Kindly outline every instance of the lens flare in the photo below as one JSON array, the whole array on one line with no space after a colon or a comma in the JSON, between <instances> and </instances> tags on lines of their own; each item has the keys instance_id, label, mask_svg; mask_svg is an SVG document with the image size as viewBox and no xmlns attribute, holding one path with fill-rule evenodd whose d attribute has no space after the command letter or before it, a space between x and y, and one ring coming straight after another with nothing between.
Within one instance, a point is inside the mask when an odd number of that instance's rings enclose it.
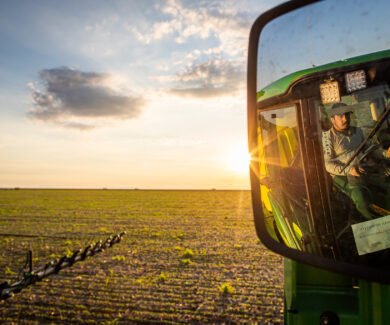
<instances>
[{"instance_id":1,"label":"lens flare","mask_svg":"<svg viewBox=\"0 0 390 325\"><path fill-rule=\"evenodd\" d=\"M238 174L242 174L245 175L249 173L249 166L251 158L245 146L241 147L237 147L233 149L229 152L228 153L226 157L226 163L229 170Z\"/></svg>"}]
</instances>

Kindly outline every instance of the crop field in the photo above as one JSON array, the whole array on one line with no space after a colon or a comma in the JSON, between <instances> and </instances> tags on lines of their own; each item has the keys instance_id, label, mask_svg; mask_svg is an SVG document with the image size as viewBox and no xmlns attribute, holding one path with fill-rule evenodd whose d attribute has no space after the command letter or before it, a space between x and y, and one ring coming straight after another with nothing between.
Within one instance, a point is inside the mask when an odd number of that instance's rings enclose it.
<instances>
[{"instance_id":1,"label":"crop field","mask_svg":"<svg viewBox=\"0 0 390 325\"><path fill-rule=\"evenodd\" d=\"M112 234L127 231L123 240L109 249L74 265L20 292L9 299L0 302L0 324L86 324L90 323L115 324L163 323L168 324L281 324L283 320L283 273L282 258L265 249L255 235L249 191L155 191L127 190L22 190L0 190L0 282L16 282L26 259L26 252L31 249L33 253L33 269L98 240L103 240Z\"/></svg>"}]
</instances>

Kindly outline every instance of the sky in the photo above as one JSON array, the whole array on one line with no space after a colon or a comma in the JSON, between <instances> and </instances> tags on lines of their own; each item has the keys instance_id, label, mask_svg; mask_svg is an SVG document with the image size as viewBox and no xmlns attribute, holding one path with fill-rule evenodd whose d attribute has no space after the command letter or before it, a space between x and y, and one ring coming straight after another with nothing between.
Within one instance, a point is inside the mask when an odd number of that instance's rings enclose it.
<instances>
[{"instance_id":1,"label":"sky","mask_svg":"<svg viewBox=\"0 0 390 325\"><path fill-rule=\"evenodd\" d=\"M2 0L0 7L0 187L61 188L218 189L249 189L246 114L246 62L249 28L258 15L283 1L271 0L213 1L160 0L132 1L36 1Z\"/></svg>"}]
</instances>

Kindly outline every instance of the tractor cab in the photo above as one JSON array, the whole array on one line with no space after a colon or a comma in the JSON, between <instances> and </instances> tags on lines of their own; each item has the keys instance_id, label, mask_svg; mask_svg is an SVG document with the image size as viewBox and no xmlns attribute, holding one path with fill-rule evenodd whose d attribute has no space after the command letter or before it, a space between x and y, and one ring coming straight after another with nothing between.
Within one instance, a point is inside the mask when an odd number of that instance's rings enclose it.
<instances>
[{"instance_id":1,"label":"tractor cab","mask_svg":"<svg viewBox=\"0 0 390 325\"><path fill-rule=\"evenodd\" d=\"M379 224L390 220L389 188L390 184L390 130L389 113L390 51L384 51L345 60L294 73L274 82L257 93L258 143L258 156L254 158L258 163L258 174L261 204L267 231L274 240L294 249L338 260L363 264L380 263L390 252L390 245L377 243L378 239L374 234L362 239L359 229L363 227L378 227ZM352 168L359 174L352 175Z\"/></svg>"},{"instance_id":2,"label":"tractor cab","mask_svg":"<svg viewBox=\"0 0 390 325\"><path fill-rule=\"evenodd\" d=\"M252 26L249 39L247 75L248 139L251 158L250 173L253 213L258 237L266 247L284 257L285 324L386 324L390 323L390 199L389 195L390 179L390 56L388 15L390 3L385 0L371 2L356 0L294 0L281 4L258 17Z\"/></svg>"}]
</instances>

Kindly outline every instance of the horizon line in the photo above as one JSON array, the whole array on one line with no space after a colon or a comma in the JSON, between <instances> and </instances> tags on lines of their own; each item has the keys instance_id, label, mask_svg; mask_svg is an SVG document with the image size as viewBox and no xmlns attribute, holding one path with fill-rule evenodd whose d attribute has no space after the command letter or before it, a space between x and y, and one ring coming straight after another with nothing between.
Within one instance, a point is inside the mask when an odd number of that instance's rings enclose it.
<instances>
[{"instance_id":1,"label":"horizon line","mask_svg":"<svg viewBox=\"0 0 390 325\"><path fill-rule=\"evenodd\" d=\"M244 188L236 188L238 189L232 188L140 188L136 187L132 188L120 188L98 187L100 188L94 187L89 188L85 187L23 187L15 186L13 187L0 187L0 190L111 190L144 191L249 191L252 189Z\"/></svg>"}]
</instances>

